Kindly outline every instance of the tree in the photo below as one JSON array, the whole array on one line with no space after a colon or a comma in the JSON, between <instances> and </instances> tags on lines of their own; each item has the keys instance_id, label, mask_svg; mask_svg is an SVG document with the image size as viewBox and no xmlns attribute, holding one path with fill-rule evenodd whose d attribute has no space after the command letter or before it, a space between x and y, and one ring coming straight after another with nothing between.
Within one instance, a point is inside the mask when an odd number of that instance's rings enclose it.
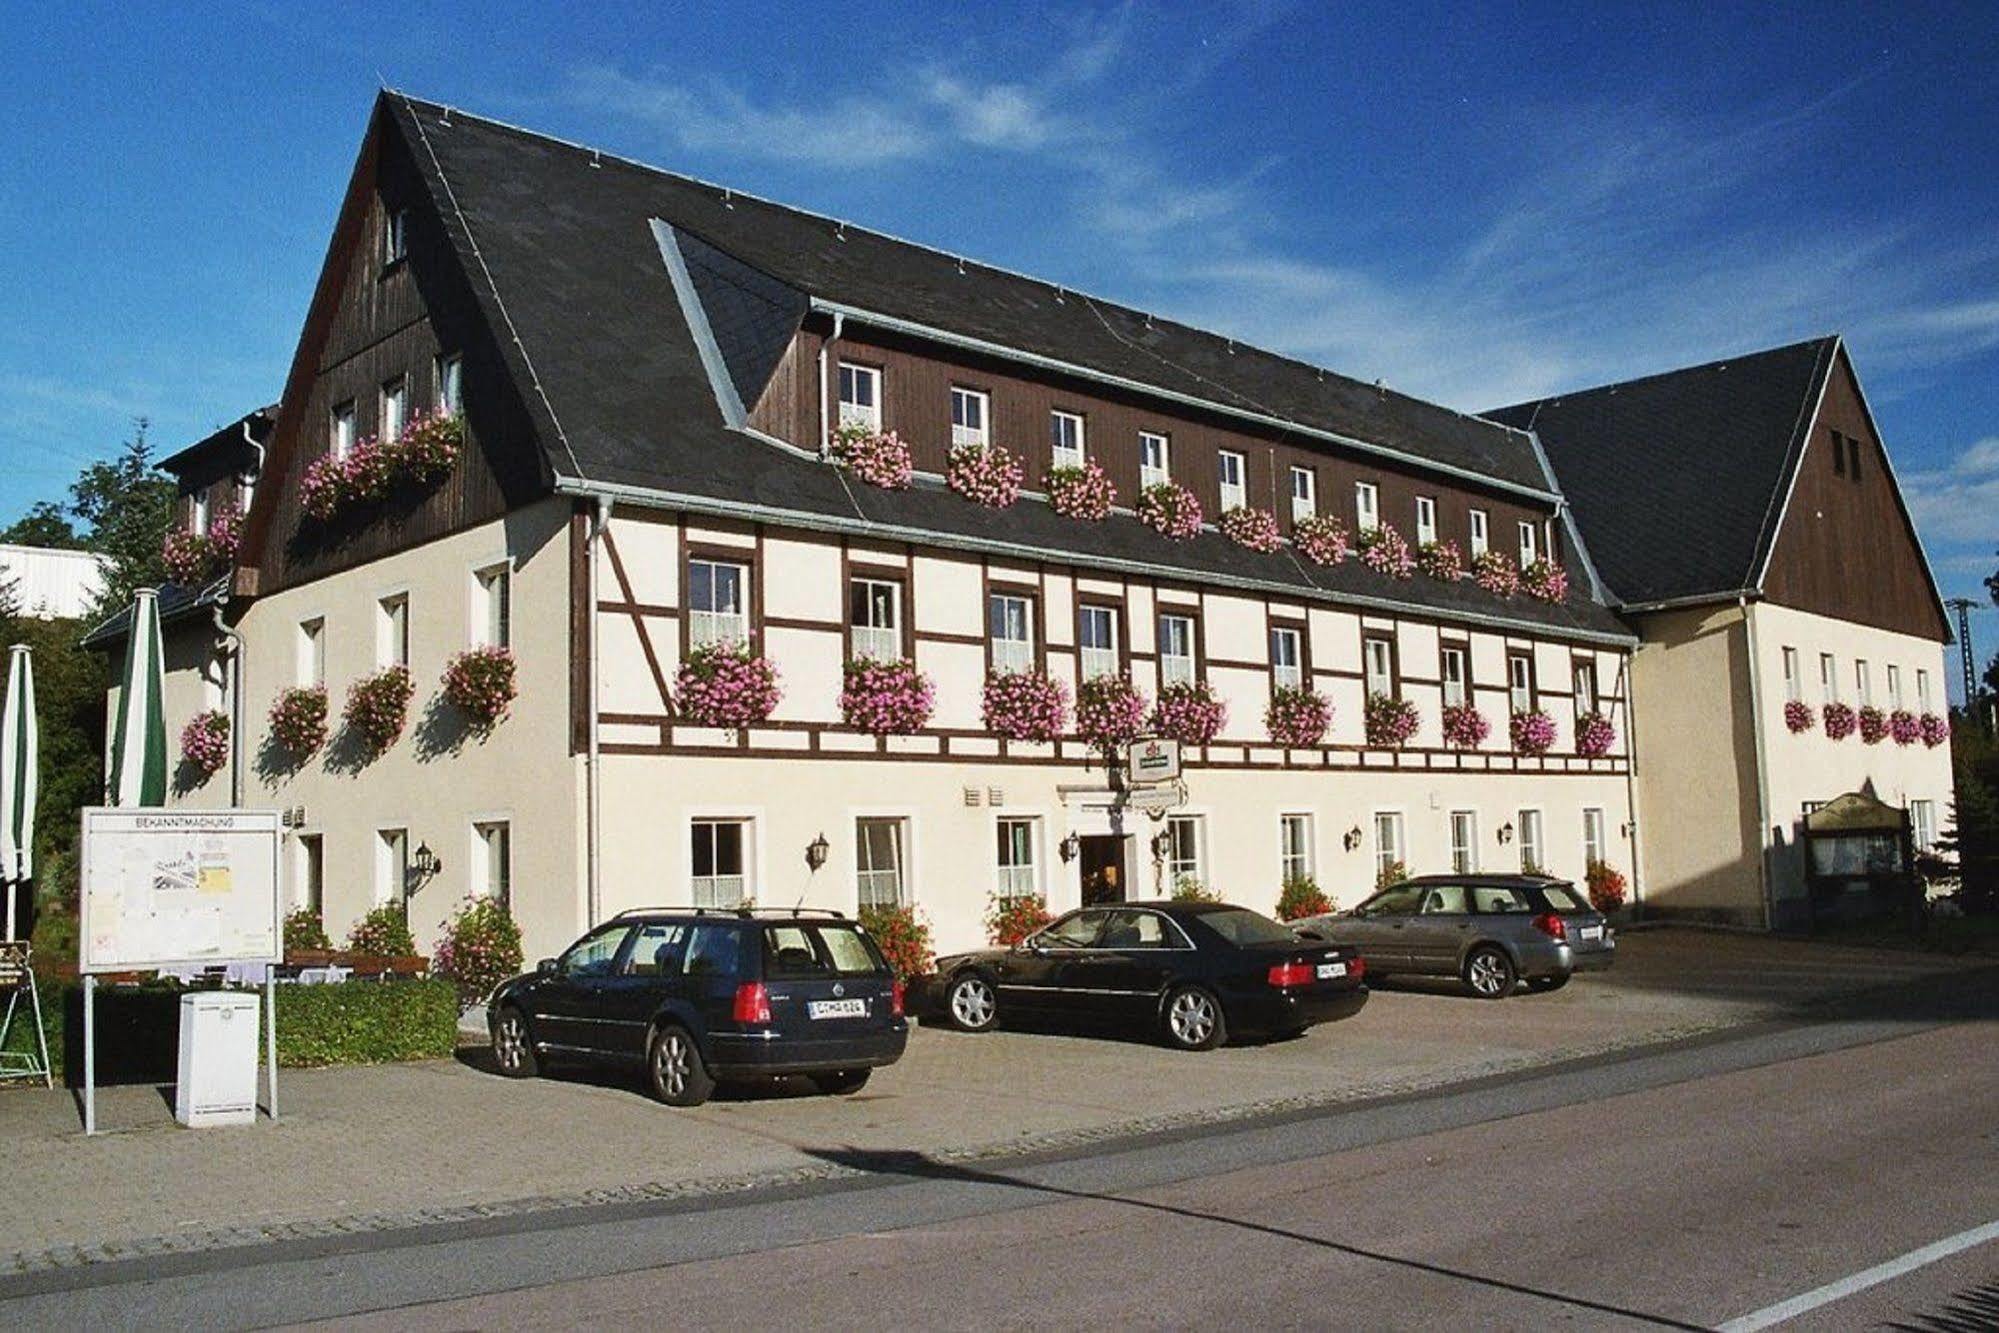
<instances>
[{"instance_id":1,"label":"tree","mask_svg":"<svg viewBox=\"0 0 1999 1333\"><path fill-rule=\"evenodd\" d=\"M88 464L71 487L70 509L86 528L83 546L109 558L104 584L91 613L98 620L127 606L138 588L159 586L167 577L160 546L171 522L176 485L152 464L147 419L139 418L133 435L115 458Z\"/></svg>"},{"instance_id":2,"label":"tree","mask_svg":"<svg viewBox=\"0 0 1999 1333\"><path fill-rule=\"evenodd\" d=\"M1999 911L1999 749L1972 717L1959 714L1952 729L1954 796L1951 806L1951 824L1937 837L1937 853L1955 862L1961 886L1961 900L1967 912Z\"/></svg>"},{"instance_id":3,"label":"tree","mask_svg":"<svg viewBox=\"0 0 1999 1333\"><path fill-rule=\"evenodd\" d=\"M50 501L37 501L20 519L0 532L0 542L44 548L74 549L83 545L62 504Z\"/></svg>"}]
</instances>

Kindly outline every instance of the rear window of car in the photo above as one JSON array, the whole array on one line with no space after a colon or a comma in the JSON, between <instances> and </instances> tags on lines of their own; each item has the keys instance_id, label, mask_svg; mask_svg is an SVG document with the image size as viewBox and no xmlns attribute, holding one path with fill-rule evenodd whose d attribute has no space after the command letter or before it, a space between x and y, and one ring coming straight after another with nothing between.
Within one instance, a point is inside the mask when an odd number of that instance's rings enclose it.
<instances>
[{"instance_id":1,"label":"rear window of car","mask_svg":"<svg viewBox=\"0 0 1999 1333\"><path fill-rule=\"evenodd\" d=\"M804 980L821 977L874 975L887 969L871 941L853 926L807 923L784 923L764 925L763 933L766 976L771 979Z\"/></svg>"},{"instance_id":2,"label":"rear window of car","mask_svg":"<svg viewBox=\"0 0 1999 1333\"><path fill-rule=\"evenodd\" d=\"M1269 943L1297 944L1297 937L1290 929L1271 919L1249 910L1231 907L1199 914L1199 921L1233 944L1242 945Z\"/></svg>"},{"instance_id":3,"label":"rear window of car","mask_svg":"<svg viewBox=\"0 0 1999 1333\"><path fill-rule=\"evenodd\" d=\"M1546 885L1541 890L1550 910L1559 913L1583 912L1592 910L1570 885L1562 884Z\"/></svg>"}]
</instances>

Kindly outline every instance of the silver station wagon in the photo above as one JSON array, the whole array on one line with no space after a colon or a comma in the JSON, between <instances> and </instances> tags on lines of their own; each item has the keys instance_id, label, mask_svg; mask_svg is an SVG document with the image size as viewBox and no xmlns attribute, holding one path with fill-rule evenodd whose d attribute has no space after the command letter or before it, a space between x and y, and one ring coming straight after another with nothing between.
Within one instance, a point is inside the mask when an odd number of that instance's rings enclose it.
<instances>
[{"instance_id":1,"label":"silver station wagon","mask_svg":"<svg viewBox=\"0 0 1999 1333\"><path fill-rule=\"evenodd\" d=\"M1609 968L1615 957L1614 931L1574 884L1545 875L1424 875L1384 889L1347 912L1305 918L1291 923L1296 930L1357 949L1365 961L1370 984L1392 974L1459 977L1476 996L1503 999L1522 982L1532 992L1552 991L1564 985L1575 972Z\"/></svg>"}]
</instances>

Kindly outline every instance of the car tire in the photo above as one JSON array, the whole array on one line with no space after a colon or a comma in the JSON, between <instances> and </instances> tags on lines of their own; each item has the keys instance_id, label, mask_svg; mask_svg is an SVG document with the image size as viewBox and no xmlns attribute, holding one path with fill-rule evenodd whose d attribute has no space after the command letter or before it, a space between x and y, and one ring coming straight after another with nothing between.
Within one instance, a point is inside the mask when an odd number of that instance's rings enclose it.
<instances>
[{"instance_id":1,"label":"car tire","mask_svg":"<svg viewBox=\"0 0 1999 1333\"><path fill-rule=\"evenodd\" d=\"M1463 979L1474 995L1480 998L1494 1000L1504 999L1513 992L1517 982L1517 971L1511 959L1502 948L1485 944L1471 951L1464 966Z\"/></svg>"},{"instance_id":2,"label":"car tire","mask_svg":"<svg viewBox=\"0 0 1999 1333\"><path fill-rule=\"evenodd\" d=\"M988 978L977 972L964 972L953 978L946 990L944 1007L948 1021L959 1030L969 1032L984 1032L996 1027L998 1020L998 1006L995 988Z\"/></svg>"},{"instance_id":3,"label":"car tire","mask_svg":"<svg viewBox=\"0 0 1999 1333\"><path fill-rule=\"evenodd\" d=\"M1212 992L1202 986L1179 986L1167 996L1162 1012L1162 1026L1166 1043L1177 1049L1195 1051L1209 1050L1222 1044L1226 1037L1226 1024L1220 1002Z\"/></svg>"},{"instance_id":4,"label":"car tire","mask_svg":"<svg viewBox=\"0 0 1999 1333\"><path fill-rule=\"evenodd\" d=\"M540 1072L531 1032L525 1013L513 1004L499 1010L492 1027L492 1047L496 1066L503 1076L520 1079L533 1078Z\"/></svg>"},{"instance_id":5,"label":"car tire","mask_svg":"<svg viewBox=\"0 0 1999 1333\"><path fill-rule=\"evenodd\" d=\"M1551 993L1564 987L1571 980L1571 974L1555 975L1528 979L1526 985L1531 993Z\"/></svg>"},{"instance_id":6,"label":"car tire","mask_svg":"<svg viewBox=\"0 0 1999 1333\"><path fill-rule=\"evenodd\" d=\"M647 1071L654 1096L663 1103L679 1107L694 1107L705 1103L714 1091L715 1081L709 1073L693 1035L679 1023L663 1023L655 1027L648 1045Z\"/></svg>"},{"instance_id":7,"label":"car tire","mask_svg":"<svg viewBox=\"0 0 1999 1333\"><path fill-rule=\"evenodd\" d=\"M829 1095L849 1095L862 1089L868 1083L872 1070L865 1068L860 1069L831 1071L811 1074L810 1079L822 1093Z\"/></svg>"}]
</instances>

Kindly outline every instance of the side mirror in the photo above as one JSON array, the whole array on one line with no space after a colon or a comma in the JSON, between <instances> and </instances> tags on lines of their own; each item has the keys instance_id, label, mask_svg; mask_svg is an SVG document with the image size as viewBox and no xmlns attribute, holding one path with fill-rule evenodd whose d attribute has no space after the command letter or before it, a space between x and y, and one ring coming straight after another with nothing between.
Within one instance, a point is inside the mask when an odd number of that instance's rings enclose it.
<instances>
[{"instance_id":1,"label":"side mirror","mask_svg":"<svg viewBox=\"0 0 1999 1333\"><path fill-rule=\"evenodd\" d=\"M543 975L554 974L557 970L557 960L553 958L544 958L539 960L536 966L537 973Z\"/></svg>"}]
</instances>

